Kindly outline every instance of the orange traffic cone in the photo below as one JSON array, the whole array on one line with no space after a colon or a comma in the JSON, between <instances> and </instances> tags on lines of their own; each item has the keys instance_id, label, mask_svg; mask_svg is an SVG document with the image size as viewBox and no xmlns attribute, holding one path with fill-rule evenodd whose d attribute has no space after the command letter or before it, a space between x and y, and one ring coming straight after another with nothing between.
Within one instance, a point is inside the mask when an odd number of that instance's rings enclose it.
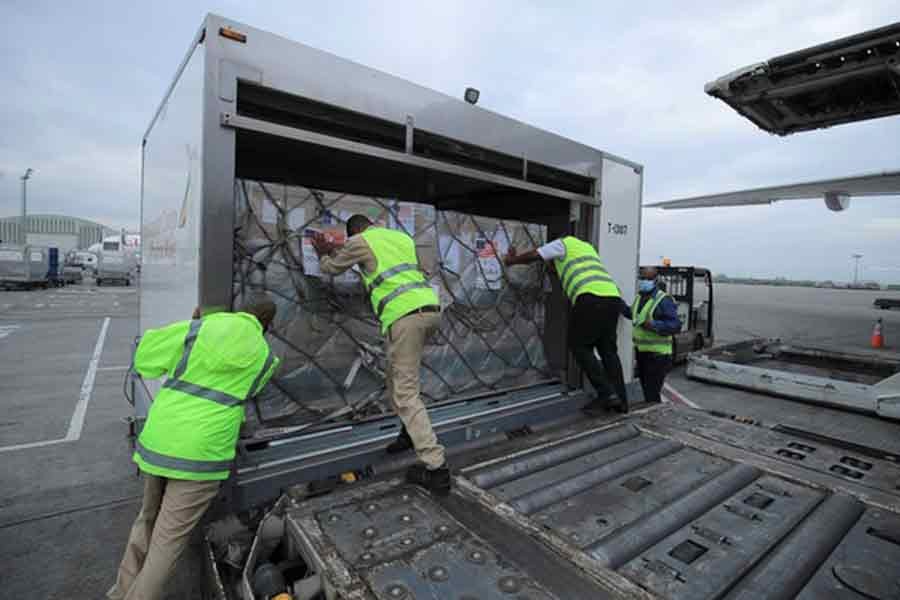
<instances>
[{"instance_id":1,"label":"orange traffic cone","mask_svg":"<svg viewBox=\"0 0 900 600\"><path fill-rule=\"evenodd\" d=\"M871 346L876 349L884 347L884 337L882 329L882 319L878 318L876 321L871 338Z\"/></svg>"}]
</instances>

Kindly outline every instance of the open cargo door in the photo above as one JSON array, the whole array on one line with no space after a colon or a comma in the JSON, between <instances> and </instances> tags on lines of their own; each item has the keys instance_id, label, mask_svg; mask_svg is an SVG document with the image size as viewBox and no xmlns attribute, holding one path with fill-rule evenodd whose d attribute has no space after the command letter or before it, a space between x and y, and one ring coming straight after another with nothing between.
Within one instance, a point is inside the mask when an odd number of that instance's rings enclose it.
<instances>
[{"instance_id":1,"label":"open cargo door","mask_svg":"<svg viewBox=\"0 0 900 600\"><path fill-rule=\"evenodd\" d=\"M707 84L705 93L722 100L765 131L781 135L892 115L900 113L900 22L780 56L735 71Z\"/></svg>"}]
</instances>

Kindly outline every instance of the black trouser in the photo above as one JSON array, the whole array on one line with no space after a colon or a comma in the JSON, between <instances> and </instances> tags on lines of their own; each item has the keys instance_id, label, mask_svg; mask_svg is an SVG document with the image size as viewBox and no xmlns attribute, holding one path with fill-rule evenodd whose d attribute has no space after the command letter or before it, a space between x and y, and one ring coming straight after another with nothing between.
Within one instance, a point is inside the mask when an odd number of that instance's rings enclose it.
<instances>
[{"instance_id":1,"label":"black trouser","mask_svg":"<svg viewBox=\"0 0 900 600\"><path fill-rule=\"evenodd\" d=\"M589 294L583 294L577 298L570 320L569 337L570 349L580 367L596 390L600 401L606 401L614 392L623 404L627 404L627 399L622 368L617 349L617 324L622 311L622 300L617 297L600 297ZM595 348L602 362L602 367L594 353Z\"/></svg>"},{"instance_id":2,"label":"black trouser","mask_svg":"<svg viewBox=\"0 0 900 600\"><path fill-rule=\"evenodd\" d=\"M645 402L653 402L657 403L661 401L660 394L666 376L672 366L672 356L650 352L643 352L639 351L636 353L637 361L638 373L643 391Z\"/></svg>"}]
</instances>

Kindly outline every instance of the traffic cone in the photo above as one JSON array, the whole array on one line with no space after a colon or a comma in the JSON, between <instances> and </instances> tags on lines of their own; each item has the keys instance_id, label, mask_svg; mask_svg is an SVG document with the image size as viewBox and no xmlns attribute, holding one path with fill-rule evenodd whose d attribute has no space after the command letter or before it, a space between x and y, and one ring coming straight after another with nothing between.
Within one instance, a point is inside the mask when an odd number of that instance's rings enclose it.
<instances>
[{"instance_id":1,"label":"traffic cone","mask_svg":"<svg viewBox=\"0 0 900 600\"><path fill-rule=\"evenodd\" d=\"M879 317L876 321L871 338L871 346L876 349L884 347L884 338L882 328L882 319Z\"/></svg>"}]
</instances>

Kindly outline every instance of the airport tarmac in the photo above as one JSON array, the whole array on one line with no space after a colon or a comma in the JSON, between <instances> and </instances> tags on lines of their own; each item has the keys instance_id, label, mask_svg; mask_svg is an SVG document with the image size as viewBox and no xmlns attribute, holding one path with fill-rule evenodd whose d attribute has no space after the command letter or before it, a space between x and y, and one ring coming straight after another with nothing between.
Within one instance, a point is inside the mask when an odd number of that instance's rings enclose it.
<instances>
[{"instance_id":1,"label":"airport tarmac","mask_svg":"<svg viewBox=\"0 0 900 600\"><path fill-rule=\"evenodd\" d=\"M134 287L95 287L89 279L83 284L56 289L27 292L0 291L0 462L0 587L5 597L67 598L101 598L112 582L131 523L139 508L141 485L130 458L131 448L124 419L131 413L121 389L137 327L137 295ZM752 336L780 336L792 341L867 352L873 321L882 316L890 352L897 352L900 329L900 311L873 310L872 302L877 296L900 297L900 293L726 285L716 286L716 326L719 341L734 341ZM818 420L834 436L851 436L856 417L784 400L754 396L717 387L713 394L675 373L670 380L688 396L711 402L707 408L754 416L767 422ZM183 561L169 598L196 598L200 579L197 564ZM874 425L885 445L900 449L897 423L879 422Z\"/></svg>"},{"instance_id":2,"label":"airport tarmac","mask_svg":"<svg viewBox=\"0 0 900 600\"><path fill-rule=\"evenodd\" d=\"M715 324L716 342L723 343L738 341L754 337L779 337L788 342L838 349L848 352L870 352L870 339L876 318L883 319L886 342L885 352L900 351L900 310L881 310L874 308L873 301L880 297L900 299L900 291L853 290L820 288L716 284L714 288Z\"/></svg>"},{"instance_id":3,"label":"airport tarmac","mask_svg":"<svg viewBox=\"0 0 900 600\"><path fill-rule=\"evenodd\" d=\"M91 281L58 289L30 291L0 291L0 408L0 539L0 588L4 597L101 598L112 583L130 526L139 508L142 484L130 459L131 446L125 421L131 411L123 396L123 381L137 329L137 296L135 287L97 287Z\"/></svg>"}]
</instances>

